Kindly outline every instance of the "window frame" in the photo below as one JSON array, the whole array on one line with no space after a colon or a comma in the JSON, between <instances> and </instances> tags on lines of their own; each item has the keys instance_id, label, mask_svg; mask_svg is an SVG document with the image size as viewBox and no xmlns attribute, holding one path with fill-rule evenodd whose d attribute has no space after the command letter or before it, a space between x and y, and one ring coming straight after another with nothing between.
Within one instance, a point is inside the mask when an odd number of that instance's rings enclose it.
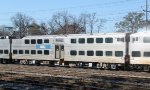
<instances>
[{"instance_id":1,"label":"window frame","mask_svg":"<svg viewBox=\"0 0 150 90\"><path fill-rule=\"evenodd\" d=\"M113 38L111 37L106 37L105 39L105 43L113 43Z\"/></svg>"},{"instance_id":2,"label":"window frame","mask_svg":"<svg viewBox=\"0 0 150 90\"><path fill-rule=\"evenodd\" d=\"M44 50L44 55L49 55L49 50Z\"/></svg>"},{"instance_id":3,"label":"window frame","mask_svg":"<svg viewBox=\"0 0 150 90\"><path fill-rule=\"evenodd\" d=\"M31 39L31 44L36 44L36 39Z\"/></svg>"},{"instance_id":4,"label":"window frame","mask_svg":"<svg viewBox=\"0 0 150 90\"><path fill-rule=\"evenodd\" d=\"M18 54L18 50L13 50L13 54Z\"/></svg>"},{"instance_id":5,"label":"window frame","mask_svg":"<svg viewBox=\"0 0 150 90\"><path fill-rule=\"evenodd\" d=\"M102 50L97 50L96 52L96 56L103 56L104 54ZM98 53L99 52L101 53Z\"/></svg>"},{"instance_id":6,"label":"window frame","mask_svg":"<svg viewBox=\"0 0 150 90\"><path fill-rule=\"evenodd\" d=\"M36 54L36 50L31 50L31 54L34 55Z\"/></svg>"},{"instance_id":7,"label":"window frame","mask_svg":"<svg viewBox=\"0 0 150 90\"><path fill-rule=\"evenodd\" d=\"M88 50L87 52L87 56L94 56L94 51L92 50Z\"/></svg>"},{"instance_id":8,"label":"window frame","mask_svg":"<svg viewBox=\"0 0 150 90\"><path fill-rule=\"evenodd\" d=\"M113 51L105 51L105 55L108 56L113 56Z\"/></svg>"},{"instance_id":9,"label":"window frame","mask_svg":"<svg viewBox=\"0 0 150 90\"><path fill-rule=\"evenodd\" d=\"M87 38L87 43L90 44L94 43L94 38Z\"/></svg>"},{"instance_id":10,"label":"window frame","mask_svg":"<svg viewBox=\"0 0 150 90\"><path fill-rule=\"evenodd\" d=\"M115 51L115 56L118 57L123 57L123 51ZM118 53L119 53L119 54L118 55ZM120 53L121 53L121 54L120 55Z\"/></svg>"},{"instance_id":11,"label":"window frame","mask_svg":"<svg viewBox=\"0 0 150 90\"><path fill-rule=\"evenodd\" d=\"M43 42L43 40L41 39L37 39L37 44L42 44Z\"/></svg>"},{"instance_id":12,"label":"window frame","mask_svg":"<svg viewBox=\"0 0 150 90\"><path fill-rule=\"evenodd\" d=\"M131 54L132 57L141 57L141 52L139 51L132 51ZM137 54L140 54L138 55L133 55L133 52Z\"/></svg>"},{"instance_id":13,"label":"window frame","mask_svg":"<svg viewBox=\"0 0 150 90\"><path fill-rule=\"evenodd\" d=\"M104 39L102 38L96 38L96 43L103 43ZM101 40L98 40L99 39ZM99 41L101 42L98 42Z\"/></svg>"},{"instance_id":14,"label":"window frame","mask_svg":"<svg viewBox=\"0 0 150 90\"><path fill-rule=\"evenodd\" d=\"M71 44L75 44L77 41L77 40L73 38L71 39L70 40Z\"/></svg>"},{"instance_id":15,"label":"window frame","mask_svg":"<svg viewBox=\"0 0 150 90\"><path fill-rule=\"evenodd\" d=\"M85 38L79 38L78 41L79 44L85 44Z\"/></svg>"},{"instance_id":16,"label":"window frame","mask_svg":"<svg viewBox=\"0 0 150 90\"><path fill-rule=\"evenodd\" d=\"M70 53L71 56L76 56L77 55L77 51L75 50L71 50Z\"/></svg>"},{"instance_id":17,"label":"window frame","mask_svg":"<svg viewBox=\"0 0 150 90\"><path fill-rule=\"evenodd\" d=\"M30 44L30 40L29 39L25 39L24 42L26 44Z\"/></svg>"}]
</instances>

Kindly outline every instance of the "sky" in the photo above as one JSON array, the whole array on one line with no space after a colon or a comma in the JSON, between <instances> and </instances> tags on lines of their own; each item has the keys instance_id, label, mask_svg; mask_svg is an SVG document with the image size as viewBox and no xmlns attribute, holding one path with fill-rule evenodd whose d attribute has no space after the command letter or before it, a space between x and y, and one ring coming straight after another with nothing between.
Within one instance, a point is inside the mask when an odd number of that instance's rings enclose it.
<instances>
[{"instance_id":1,"label":"sky","mask_svg":"<svg viewBox=\"0 0 150 90\"><path fill-rule=\"evenodd\" d=\"M107 20L106 21L104 24L104 27L99 31L102 32L113 32L117 29L114 26L116 22L118 22L122 20L124 16L128 14L130 12L143 12L143 9L145 9L145 0L0 0L0 25L13 26L11 21L11 17L15 16L15 14L19 12L34 18L36 22L40 23L41 22L46 22L46 24L53 14L58 13L56 12L66 11L73 15L77 16L81 14L82 13L91 13L95 12L98 18L103 19ZM95 33L97 32L96 27L94 31ZM150 4L150 0L148 0L148 4Z\"/></svg>"}]
</instances>

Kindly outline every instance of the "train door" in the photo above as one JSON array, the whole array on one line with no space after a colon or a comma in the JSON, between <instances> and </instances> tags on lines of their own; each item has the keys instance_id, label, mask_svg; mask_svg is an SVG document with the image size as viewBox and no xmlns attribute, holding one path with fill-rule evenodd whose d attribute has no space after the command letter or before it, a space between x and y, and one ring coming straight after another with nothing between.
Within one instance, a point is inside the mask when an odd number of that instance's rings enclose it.
<instances>
[{"instance_id":1,"label":"train door","mask_svg":"<svg viewBox=\"0 0 150 90\"><path fill-rule=\"evenodd\" d=\"M64 59L64 45L55 45L55 58L58 59Z\"/></svg>"}]
</instances>

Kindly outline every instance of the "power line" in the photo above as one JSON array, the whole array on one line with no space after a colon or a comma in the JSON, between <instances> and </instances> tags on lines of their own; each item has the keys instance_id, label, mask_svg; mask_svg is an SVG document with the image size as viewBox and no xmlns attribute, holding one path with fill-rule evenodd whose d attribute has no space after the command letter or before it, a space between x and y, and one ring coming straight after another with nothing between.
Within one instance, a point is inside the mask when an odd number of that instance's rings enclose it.
<instances>
[{"instance_id":1,"label":"power line","mask_svg":"<svg viewBox=\"0 0 150 90\"><path fill-rule=\"evenodd\" d=\"M121 3L122 4L130 1L124 0L120 0L122 1L111 2L107 3L103 3L102 5L102 3L98 4L90 4L88 5L76 6L64 8L57 8L46 10L41 10L29 11L25 11L26 13L30 13L41 12L39 13L44 12L48 12L53 11L64 10L71 9L84 8L97 7L97 6L100 7L104 7L102 6L106 7L108 5L115 5L116 7L116 4L119 4ZM14 11L10 12L0 12L0 14L5 14L16 13L19 11ZM136 3L141 3L139 1L135 1L137 2L133 2ZM133 0L131 0L131 1L132 1ZM118 6L119 5L117 5L117 6ZM22 13L23 13L23 12L22 11Z\"/></svg>"}]
</instances>

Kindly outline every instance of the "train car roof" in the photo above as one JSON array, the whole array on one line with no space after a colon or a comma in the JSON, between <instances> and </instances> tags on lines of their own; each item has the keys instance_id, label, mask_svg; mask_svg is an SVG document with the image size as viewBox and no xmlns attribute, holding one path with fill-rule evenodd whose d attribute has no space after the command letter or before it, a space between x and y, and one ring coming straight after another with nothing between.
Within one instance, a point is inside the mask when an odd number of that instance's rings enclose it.
<instances>
[{"instance_id":1,"label":"train car roof","mask_svg":"<svg viewBox=\"0 0 150 90\"><path fill-rule=\"evenodd\" d=\"M150 36L150 31L143 31L139 32L131 34L131 36L139 37L140 36Z\"/></svg>"},{"instance_id":2,"label":"train car roof","mask_svg":"<svg viewBox=\"0 0 150 90\"><path fill-rule=\"evenodd\" d=\"M32 39L33 38L35 39L38 38L36 39L41 38L59 38L64 37L62 38L69 37L90 37L103 36L113 36L111 37L116 36L125 36L126 33L100 33L96 34L73 34L59 35L39 35L31 36L27 36L21 39Z\"/></svg>"}]
</instances>

